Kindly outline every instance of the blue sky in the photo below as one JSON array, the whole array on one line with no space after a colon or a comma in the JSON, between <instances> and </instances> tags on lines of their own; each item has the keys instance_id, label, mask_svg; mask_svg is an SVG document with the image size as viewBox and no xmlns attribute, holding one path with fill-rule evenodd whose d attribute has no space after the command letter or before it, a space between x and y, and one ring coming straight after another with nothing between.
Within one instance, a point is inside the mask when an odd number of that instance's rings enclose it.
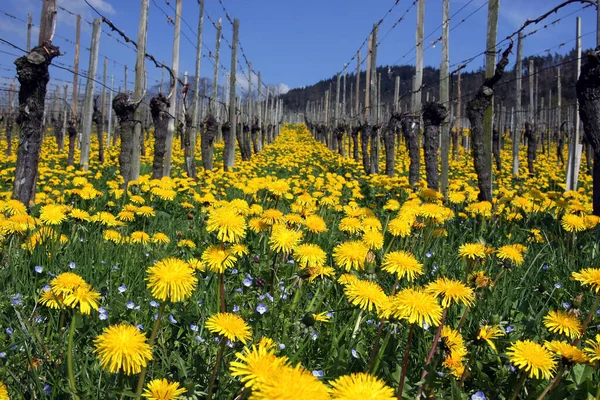
<instances>
[{"instance_id":1,"label":"blue sky","mask_svg":"<svg viewBox=\"0 0 600 400\"><path fill-rule=\"evenodd\" d=\"M395 4L394 0L222 0L230 15L240 19L240 41L255 71L261 71L264 82L286 89L305 86L334 75L349 61L376 22ZM594 7L581 10L582 4L572 4L546 22L573 14L527 38L524 44L524 55L543 54L544 49L553 48L553 52L563 53L574 47L575 16L582 16L583 48L593 47L595 40L596 13ZM487 4L485 0L450 0L450 15L462 9L451 21L450 48L451 64L459 62L485 50ZM413 0L400 0L380 26L380 41L385 34L378 51L378 65L414 63L416 6L411 7ZM148 52L170 65L172 56L173 27L160 9L174 18L174 13L165 0L150 0L148 44ZM3 0L0 4L0 37L25 48L26 28L24 24L1 13L6 12L24 20L32 12L34 24L39 24L40 0ZM498 40L515 30L528 18L534 18L563 1L559 0L501 0ZM101 36L98 78L102 77L102 56L108 56L108 76L115 75L115 87L123 85L123 63L129 66L128 81L133 82L135 52L119 44L105 33ZM90 0L98 9L131 37L137 39L140 0ZM74 45L64 38L75 40L75 18L60 10L55 42L65 53L58 61L68 65L73 65ZM441 0L425 0L425 35L431 35L426 42L426 48L441 35ZM183 14L182 32L195 43L199 8L196 0L183 0ZM217 0L205 0L205 12L216 22L219 17L223 18L223 35L231 42L232 28ZM195 47L182 35L180 72L195 73ZM58 0L58 4L90 21L97 16L82 0ZM5 84L7 79L14 76L13 57L0 52L0 84ZM203 55L215 49L215 29L205 16ZM439 66L442 48L438 43L425 51L425 65ZM147 61L149 85L160 81L162 72ZM230 51L226 42L221 42L221 64L230 69ZM201 76L212 77L214 64L207 58L203 58ZM88 47L91 39L91 27L83 21L82 47ZM71 81L71 73L51 68L51 77ZM88 69L89 52L82 49L80 68ZM468 65L471 70L483 65L483 56ZM21 52L0 43L0 50L16 54ZM389 30L407 9L411 10L396 28ZM226 73L220 70L219 79L222 84ZM355 71L356 60L348 68ZM247 79L241 78L241 85L246 86ZM52 79L51 84L66 84ZM560 42L571 41L557 49ZM176 0L167 0L174 8ZM103 31L111 32L104 24ZM537 29L531 26L525 32ZM463 24L459 22L471 15ZM241 65L246 68L242 58Z\"/></svg>"}]
</instances>

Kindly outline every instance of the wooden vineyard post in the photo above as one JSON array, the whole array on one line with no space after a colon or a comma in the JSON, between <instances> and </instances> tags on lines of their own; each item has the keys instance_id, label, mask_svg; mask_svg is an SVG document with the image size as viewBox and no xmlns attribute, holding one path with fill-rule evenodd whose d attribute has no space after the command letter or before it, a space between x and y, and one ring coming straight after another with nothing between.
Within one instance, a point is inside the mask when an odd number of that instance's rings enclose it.
<instances>
[{"instance_id":1,"label":"wooden vineyard post","mask_svg":"<svg viewBox=\"0 0 600 400\"><path fill-rule=\"evenodd\" d=\"M485 113L483 122L484 132L484 140L483 153L484 169L483 173L489 179L489 183L483 186L485 193L480 193L480 200L492 201L492 147L493 125L493 113L494 99L492 95L492 100ZM497 30L499 6L500 0L488 2L488 23L486 49L487 49L485 79L491 79L495 73L495 65L496 57L495 50L496 46ZM483 188L480 185L480 190Z\"/></svg>"},{"instance_id":2,"label":"wooden vineyard post","mask_svg":"<svg viewBox=\"0 0 600 400\"><path fill-rule=\"evenodd\" d=\"M31 41L32 25L33 27L32 20L32 15L30 12L28 15L27 30L27 34L26 51L29 52L31 51Z\"/></svg>"},{"instance_id":3,"label":"wooden vineyard post","mask_svg":"<svg viewBox=\"0 0 600 400\"><path fill-rule=\"evenodd\" d=\"M516 108L515 123L513 135L512 151L513 161L512 176L517 177L519 173L519 154L521 138L521 117L522 113L521 111L522 107L521 103L522 99L522 72L523 68L522 63L522 47L523 35L520 31L518 35L517 52L517 59L515 71L516 73Z\"/></svg>"},{"instance_id":4,"label":"wooden vineyard post","mask_svg":"<svg viewBox=\"0 0 600 400\"><path fill-rule=\"evenodd\" d=\"M224 135L224 140L225 144L224 151L224 172L232 171L234 166L235 144L237 124L236 113L236 80L237 58L237 54L239 31L239 19L235 18L233 26L233 34L231 58L229 92L229 120L230 128Z\"/></svg>"},{"instance_id":5,"label":"wooden vineyard post","mask_svg":"<svg viewBox=\"0 0 600 400\"><path fill-rule=\"evenodd\" d=\"M134 117L135 121L142 121L143 117L143 111L140 104L142 102L145 90L145 60L147 36L148 15L149 5L148 0L141 0L140 20L138 28L138 45L136 57L135 72L135 81L133 101L137 103L135 106ZM136 180L139 178L140 168L141 145L142 125L139 123L135 123L132 141L132 152L130 180ZM124 83L126 88L127 82Z\"/></svg>"},{"instance_id":6,"label":"wooden vineyard post","mask_svg":"<svg viewBox=\"0 0 600 400\"><path fill-rule=\"evenodd\" d=\"M197 133L199 129L201 116L200 109L200 83L201 63L202 53L201 55L203 23L204 5L204 0L198 0L199 6L199 19L198 26L197 47L195 73L194 92L193 107L192 111L191 128L189 135L189 140L185 147L186 159L190 159L190 161L186 161L186 165L188 165L188 175L196 179L195 156L195 152ZM204 161L204 147L201 147L202 151L202 158ZM212 142L211 144L211 151L212 149Z\"/></svg>"},{"instance_id":7,"label":"wooden vineyard post","mask_svg":"<svg viewBox=\"0 0 600 400\"><path fill-rule=\"evenodd\" d=\"M181 22L182 0L177 0L176 5L176 14L174 32L174 38L172 62L172 72L175 78L173 86L173 95L170 99L169 111L170 117L167 129L167 134L165 143L166 147L165 156L163 167L163 177L167 177L170 176L173 145L173 138L175 131L175 119L177 108L177 88L178 84L177 79L179 71L180 41Z\"/></svg>"},{"instance_id":8,"label":"wooden vineyard post","mask_svg":"<svg viewBox=\"0 0 600 400\"><path fill-rule=\"evenodd\" d=\"M443 0L442 33L442 60L440 68L440 103L447 108L451 107L449 100L449 12L449 0ZM441 130L441 191L446 198L447 194L449 175L450 132L450 124L446 114L446 117L442 123Z\"/></svg>"},{"instance_id":9,"label":"wooden vineyard post","mask_svg":"<svg viewBox=\"0 0 600 400\"><path fill-rule=\"evenodd\" d=\"M77 14L76 21L76 39L74 60L73 75L72 93L71 118L76 127L77 122L78 90L79 61L80 55L80 44L81 22L81 16Z\"/></svg>"},{"instance_id":10,"label":"wooden vineyard post","mask_svg":"<svg viewBox=\"0 0 600 400\"><path fill-rule=\"evenodd\" d=\"M577 184L582 147L579 143L580 116L579 111L579 102L577 102L575 106L574 131L569 144L569 162L568 160L566 191L573 191L577 189ZM581 18L577 16L576 25L576 55L577 59L576 64L576 80L578 80L580 75L581 67Z\"/></svg>"},{"instance_id":11,"label":"wooden vineyard post","mask_svg":"<svg viewBox=\"0 0 600 400\"><path fill-rule=\"evenodd\" d=\"M86 83L83 116L83 121L82 139L80 161L80 167L86 172L89 168L90 143L91 139L92 119L94 98L95 79L97 67L101 26L102 21L99 17L93 20L93 26L92 39L87 79Z\"/></svg>"},{"instance_id":12,"label":"wooden vineyard post","mask_svg":"<svg viewBox=\"0 0 600 400\"><path fill-rule=\"evenodd\" d=\"M370 70L371 74L370 79L370 98L371 104L369 110L369 124L371 144L370 151L370 174L379 174L379 164L380 130L378 124L378 115L379 109L377 100L378 76L376 67L377 63L377 51L378 29L378 23L374 24L374 25L371 37L371 55L370 59L371 65Z\"/></svg>"}]
</instances>

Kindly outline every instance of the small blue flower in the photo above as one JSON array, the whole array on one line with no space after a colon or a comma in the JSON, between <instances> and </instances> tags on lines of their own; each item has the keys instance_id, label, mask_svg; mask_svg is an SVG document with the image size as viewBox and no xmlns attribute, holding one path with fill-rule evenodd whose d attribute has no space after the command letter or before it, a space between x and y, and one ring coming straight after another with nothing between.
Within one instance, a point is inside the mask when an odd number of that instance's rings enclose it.
<instances>
[{"instance_id":1,"label":"small blue flower","mask_svg":"<svg viewBox=\"0 0 600 400\"><path fill-rule=\"evenodd\" d=\"M562 288L562 284L560 283L555 283L554 286L556 289L560 289Z\"/></svg>"},{"instance_id":2,"label":"small blue flower","mask_svg":"<svg viewBox=\"0 0 600 400\"><path fill-rule=\"evenodd\" d=\"M431 324L429 324L425 321L424 320L422 325L423 329L427 331L428 329L429 331L430 325Z\"/></svg>"},{"instance_id":3,"label":"small blue flower","mask_svg":"<svg viewBox=\"0 0 600 400\"><path fill-rule=\"evenodd\" d=\"M75 269L76 267L76 263L72 261L68 264L68 265L70 269Z\"/></svg>"},{"instance_id":4,"label":"small blue flower","mask_svg":"<svg viewBox=\"0 0 600 400\"><path fill-rule=\"evenodd\" d=\"M40 316L34 318L34 322L38 323L42 323L44 320L44 318Z\"/></svg>"},{"instance_id":5,"label":"small blue flower","mask_svg":"<svg viewBox=\"0 0 600 400\"><path fill-rule=\"evenodd\" d=\"M121 293L121 294L127 291L127 289L126 285L122 284L124 285L119 286L118 289L119 293Z\"/></svg>"},{"instance_id":6,"label":"small blue flower","mask_svg":"<svg viewBox=\"0 0 600 400\"><path fill-rule=\"evenodd\" d=\"M427 259L428 258L432 257L433 253L431 252L427 252L426 255Z\"/></svg>"},{"instance_id":7,"label":"small blue flower","mask_svg":"<svg viewBox=\"0 0 600 400\"><path fill-rule=\"evenodd\" d=\"M262 294L260 295L259 295L257 299L260 300L264 300L265 296L266 295Z\"/></svg>"},{"instance_id":8,"label":"small blue flower","mask_svg":"<svg viewBox=\"0 0 600 400\"><path fill-rule=\"evenodd\" d=\"M5 358L7 354L4 352L0 352L0 358Z\"/></svg>"},{"instance_id":9,"label":"small blue flower","mask_svg":"<svg viewBox=\"0 0 600 400\"><path fill-rule=\"evenodd\" d=\"M289 259L287 262L287 264L295 264L295 261L293 259Z\"/></svg>"},{"instance_id":10,"label":"small blue flower","mask_svg":"<svg viewBox=\"0 0 600 400\"><path fill-rule=\"evenodd\" d=\"M50 385L46 384L43 388L44 391L47 396L49 396L51 394L52 390Z\"/></svg>"},{"instance_id":11,"label":"small blue flower","mask_svg":"<svg viewBox=\"0 0 600 400\"><path fill-rule=\"evenodd\" d=\"M510 325L511 326L507 326L506 329L506 333L510 333L514 331L515 330L514 326Z\"/></svg>"},{"instance_id":12,"label":"small blue flower","mask_svg":"<svg viewBox=\"0 0 600 400\"><path fill-rule=\"evenodd\" d=\"M108 314L106 313L100 313L99 315L99 319L101 320L105 320L108 319Z\"/></svg>"},{"instance_id":13,"label":"small blue flower","mask_svg":"<svg viewBox=\"0 0 600 400\"><path fill-rule=\"evenodd\" d=\"M263 314L268 310L267 306L262 303L261 303L256 307L256 311L260 314L262 315Z\"/></svg>"},{"instance_id":14,"label":"small blue flower","mask_svg":"<svg viewBox=\"0 0 600 400\"><path fill-rule=\"evenodd\" d=\"M285 344L281 343L278 344L280 345L278 345L281 350L285 349L286 348Z\"/></svg>"},{"instance_id":15,"label":"small blue flower","mask_svg":"<svg viewBox=\"0 0 600 400\"><path fill-rule=\"evenodd\" d=\"M143 331L144 329L142 324L138 324L137 326L136 324L136 327L138 330Z\"/></svg>"},{"instance_id":16,"label":"small blue flower","mask_svg":"<svg viewBox=\"0 0 600 400\"><path fill-rule=\"evenodd\" d=\"M243 293L243 289L242 288L239 288L235 289L235 292L243 294L241 293Z\"/></svg>"},{"instance_id":17,"label":"small blue flower","mask_svg":"<svg viewBox=\"0 0 600 400\"><path fill-rule=\"evenodd\" d=\"M318 377L323 377L323 374L324 376L323 370L313 370L312 373L313 376Z\"/></svg>"},{"instance_id":18,"label":"small blue flower","mask_svg":"<svg viewBox=\"0 0 600 400\"><path fill-rule=\"evenodd\" d=\"M272 302L274 301L273 297L270 293L266 293L266 297Z\"/></svg>"},{"instance_id":19,"label":"small blue flower","mask_svg":"<svg viewBox=\"0 0 600 400\"><path fill-rule=\"evenodd\" d=\"M312 331L311 334L311 339L314 341L316 341L319 335L316 331Z\"/></svg>"},{"instance_id":20,"label":"small blue flower","mask_svg":"<svg viewBox=\"0 0 600 400\"><path fill-rule=\"evenodd\" d=\"M542 268L545 270L548 270L549 268L550 267L546 264L543 264Z\"/></svg>"},{"instance_id":21,"label":"small blue flower","mask_svg":"<svg viewBox=\"0 0 600 400\"><path fill-rule=\"evenodd\" d=\"M234 305L233 310L231 310L235 313L239 312L240 307L238 305Z\"/></svg>"},{"instance_id":22,"label":"small blue flower","mask_svg":"<svg viewBox=\"0 0 600 400\"><path fill-rule=\"evenodd\" d=\"M485 395L482 391L479 391L477 392L471 396L471 399L474 400L486 400L486 396Z\"/></svg>"},{"instance_id":23,"label":"small blue flower","mask_svg":"<svg viewBox=\"0 0 600 400\"><path fill-rule=\"evenodd\" d=\"M50 289L51 291L51 287L48 285L44 285L46 286L42 287L42 290L45 292L49 291Z\"/></svg>"},{"instance_id":24,"label":"small blue flower","mask_svg":"<svg viewBox=\"0 0 600 400\"><path fill-rule=\"evenodd\" d=\"M15 306L23 306L23 304L21 300L21 295L22 294L18 293L12 296L11 295L12 305Z\"/></svg>"},{"instance_id":25,"label":"small blue flower","mask_svg":"<svg viewBox=\"0 0 600 400\"><path fill-rule=\"evenodd\" d=\"M176 324L179 322L172 316L174 315L170 314L169 317L170 322L174 324Z\"/></svg>"},{"instance_id":26,"label":"small blue flower","mask_svg":"<svg viewBox=\"0 0 600 400\"><path fill-rule=\"evenodd\" d=\"M126 304L126 308L130 310L135 308L135 303L133 302L127 302Z\"/></svg>"},{"instance_id":27,"label":"small blue flower","mask_svg":"<svg viewBox=\"0 0 600 400\"><path fill-rule=\"evenodd\" d=\"M12 335L14 331L12 328L8 327L9 328L6 328L5 332L7 333L5 334Z\"/></svg>"},{"instance_id":28,"label":"small blue flower","mask_svg":"<svg viewBox=\"0 0 600 400\"><path fill-rule=\"evenodd\" d=\"M562 305L563 308L568 309L571 307L570 303L566 302L563 302Z\"/></svg>"},{"instance_id":29,"label":"small blue flower","mask_svg":"<svg viewBox=\"0 0 600 400\"><path fill-rule=\"evenodd\" d=\"M231 270L231 274L234 275L238 274L238 270L234 268L234 269Z\"/></svg>"},{"instance_id":30,"label":"small blue flower","mask_svg":"<svg viewBox=\"0 0 600 400\"><path fill-rule=\"evenodd\" d=\"M34 269L36 273L40 274L44 271L44 267L40 266L35 266Z\"/></svg>"},{"instance_id":31,"label":"small blue flower","mask_svg":"<svg viewBox=\"0 0 600 400\"><path fill-rule=\"evenodd\" d=\"M252 280L247 278L246 277L243 281L243 285L247 287L253 286L252 285Z\"/></svg>"},{"instance_id":32,"label":"small blue flower","mask_svg":"<svg viewBox=\"0 0 600 400\"><path fill-rule=\"evenodd\" d=\"M228 340L226 344L227 344L228 347L233 348L235 344L232 341Z\"/></svg>"},{"instance_id":33,"label":"small blue flower","mask_svg":"<svg viewBox=\"0 0 600 400\"><path fill-rule=\"evenodd\" d=\"M358 352L354 349L351 350L352 357L356 358L357 360L359 357Z\"/></svg>"},{"instance_id":34,"label":"small blue flower","mask_svg":"<svg viewBox=\"0 0 600 400\"><path fill-rule=\"evenodd\" d=\"M432 269L431 274L434 275L438 269L439 267L439 265L438 264L434 264Z\"/></svg>"},{"instance_id":35,"label":"small blue flower","mask_svg":"<svg viewBox=\"0 0 600 400\"><path fill-rule=\"evenodd\" d=\"M121 269L117 266L115 265L112 266L113 270L117 271Z\"/></svg>"},{"instance_id":36,"label":"small blue flower","mask_svg":"<svg viewBox=\"0 0 600 400\"><path fill-rule=\"evenodd\" d=\"M333 317L335 313L334 311L331 311L326 314L326 315L331 318Z\"/></svg>"},{"instance_id":37,"label":"small blue flower","mask_svg":"<svg viewBox=\"0 0 600 400\"><path fill-rule=\"evenodd\" d=\"M199 342L201 343L205 342L205 338L204 340L200 335L198 335L194 338Z\"/></svg>"},{"instance_id":38,"label":"small blue flower","mask_svg":"<svg viewBox=\"0 0 600 400\"><path fill-rule=\"evenodd\" d=\"M199 328L198 325L191 324L190 327L190 329L194 332L198 332Z\"/></svg>"},{"instance_id":39,"label":"small blue flower","mask_svg":"<svg viewBox=\"0 0 600 400\"><path fill-rule=\"evenodd\" d=\"M155 307L153 308L158 308L160 306L158 302L157 304L157 302L153 300L149 302L150 306Z\"/></svg>"}]
</instances>

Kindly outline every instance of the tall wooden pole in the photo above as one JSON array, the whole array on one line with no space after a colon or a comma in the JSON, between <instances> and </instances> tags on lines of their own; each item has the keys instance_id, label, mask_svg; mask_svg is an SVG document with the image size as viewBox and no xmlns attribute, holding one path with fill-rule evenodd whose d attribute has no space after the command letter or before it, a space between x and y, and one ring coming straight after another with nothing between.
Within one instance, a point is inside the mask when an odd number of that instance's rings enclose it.
<instances>
[{"instance_id":1,"label":"tall wooden pole","mask_svg":"<svg viewBox=\"0 0 600 400\"><path fill-rule=\"evenodd\" d=\"M452 108L449 99L449 0L443 0L442 46L442 60L440 68L440 102L448 108ZM442 124L441 131L441 191L446 196L448 187L449 173L450 132L450 124L447 116L445 120Z\"/></svg>"},{"instance_id":2,"label":"tall wooden pole","mask_svg":"<svg viewBox=\"0 0 600 400\"><path fill-rule=\"evenodd\" d=\"M360 49L357 53L357 61L356 78L355 91L356 89L355 102L355 109L354 116L357 117L359 116L360 94L360 62L361 56Z\"/></svg>"},{"instance_id":3,"label":"tall wooden pole","mask_svg":"<svg viewBox=\"0 0 600 400\"><path fill-rule=\"evenodd\" d=\"M337 126L339 123L340 111L340 107L341 77L341 73L337 73L336 87L336 91L335 108L334 112L335 118L334 116L335 120L334 126Z\"/></svg>"},{"instance_id":4,"label":"tall wooden pole","mask_svg":"<svg viewBox=\"0 0 600 400\"><path fill-rule=\"evenodd\" d=\"M394 101L394 105L393 110L396 112L400 111L399 110L399 101L400 81L400 76L396 76L395 79Z\"/></svg>"},{"instance_id":5,"label":"tall wooden pole","mask_svg":"<svg viewBox=\"0 0 600 400\"><path fill-rule=\"evenodd\" d=\"M416 74L413 87L414 95L414 101L412 107L412 111L414 115L419 115L421 111L422 98L420 89L422 85L423 77L423 56L424 26L424 0L418 0L416 36Z\"/></svg>"},{"instance_id":6,"label":"tall wooden pole","mask_svg":"<svg viewBox=\"0 0 600 400\"><path fill-rule=\"evenodd\" d=\"M581 151L579 141L580 118L579 111L579 103L577 102L575 106L574 133L571 139L569 147L569 164L567 180L567 191L577 189L577 184L579 168L578 161ZM576 25L576 50L577 58L576 65L575 82L579 79L581 68L581 56L582 52L581 45L581 18L577 16Z\"/></svg>"},{"instance_id":7,"label":"tall wooden pole","mask_svg":"<svg viewBox=\"0 0 600 400\"><path fill-rule=\"evenodd\" d=\"M366 70L365 89L365 120L370 121L370 114L371 90L370 88L372 84L374 84L372 77L371 69L372 65L371 61L372 53L372 39L373 35L372 34L369 36L368 49Z\"/></svg>"},{"instance_id":8,"label":"tall wooden pole","mask_svg":"<svg viewBox=\"0 0 600 400\"><path fill-rule=\"evenodd\" d=\"M216 115L217 111L217 106L218 102L217 100L218 78L218 72L219 62L220 48L222 25L222 20L220 17L217 23L216 33L214 66L213 77L213 85L210 106L210 110L213 115Z\"/></svg>"},{"instance_id":9,"label":"tall wooden pole","mask_svg":"<svg viewBox=\"0 0 600 400\"><path fill-rule=\"evenodd\" d=\"M467 148L466 147L466 143L464 143L463 139L462 116L462 111L461 78L461 71L459 70L457 74L457 121L456 128L459 142L463 141L463 147ZM456 158L458 161L459 154L456 150Z\"/></svg>"},{"instance_id":10,"label":"tall wooden pole","mask_svg":"<svg viewBox=\"0 0 600 400\"><path fill-rule=\"evenodd\" d=\"M27 31L27 39L26 48L27 52L30 52L31 48L31 41L32 25L33 27L32 20L32 14L28 14Z\"/></svg>"},{"instance_id":11,"label":"tall wooden pole","mask_svg":"<svg viewBox=\"0 0 600 400\"><path fill-rule=\"evenodd\" d=\"M147 34L149 0L141 0L140 20L138 28L138 47L136 57L134 95L134 101L138 103L133 114L136 121L143 121L143 110L140 104L145 90L145 61ZM131 173L130 180L137 180L139 177L140 169L141 143L142 127L141 123L134 124L134 131L132 143ZM127 86L127 77L125 77L125 89ZM179 13L181 12L181 8L179 8Z\"/></svg>"},{"instance_id":12,"label":"tall wooden pole","mask_svg":"<svg viewBox=\"0 0 600 400\"><path fill-rule=\"evenodd\" d=\"M487 40L486 49L487 47L485 79L491 79L495 73L496 46L497 34L498 16L500 0L491 0L488 4L488 17ZM492 177L492 146L493 124L493 113L494 99L492 98L491 104L486 110L483 121L484 135L484 150L483 157L485 165L485 169ZM487 193L487 198L492 198L492 193ZM493 185L489 185L491 191Z\"/></svg>"},{"instance_id":13,"label":"tall wooden pole","mask_svg":"<svg viewBox=\"0 0 600 400\"><path fill-rule=\"evenodd\" d=\"M102 120L100 125L102 130L104 130L104 121L106 121L106 95L107 79L107 75L108 59L104 56L103 71L103 82L101 94L100 110L101 114L101 118ZM103 136L103 132L99 134Z\"/></svg>"},{"instance_id":14,"label":"tall wooden pole","mask_svg":"<svg viewBox=\"0 0 600 400\"><path fill-rule=\"evenodd\" d=\"M71 108L72 110L71 118L76 127L77 116L78 96L78 77L79 69L80 47L81 21L81 16L78 14L76 18L76 39L74 61L73 75L72 100Z\"/></svg>"},{"instance_id":15,"label":"tall wooden pole","mask_svg":"<svg viewBox=\"0 0 600 400\"><path fill-rule=\"evenodd\" d=\"M98 61L99 45L102 21L99 17L93 20L93 27L91 47L85 93L83 116L82 142L81 146L80 163L80 167L86 172L89 168L90 143L91 135L93 110L94 106L94 97L95 79Z\"/></svg>"},{"instance_id":16,"label":"tall wooden pole","mask_svg":"<svg viewBox=\"0 0 600 400\"><path fill-rule=\"evenodd\" d=\"M175 120L173 116L176 116L177 104L177 80L175 80L174 85L173 96L170 100L169 113L172 117L169 120L167 130L167 134L165 143L166 147L165 157L163 167L163 176L166 177L170 176L173 141L173 138L175 130ZM172 62L172 70L175 77L178 77L179 63L180 34L181 26L182 0L177 0L176 5L176 14L174 32L173 57Z\"/></svg>"},{"instance_id":17,"label":"tall wooden pole","mask_svg":"<svg viewBox=\"0 0 600 400\"><path fill-rule=\"evenodd\" d=\"M239 19L235 18L233 26L233 34L230 70L229 117L230 130L224 138L225 142L224 155L224 171L232 171L234 166L236 130L237 129L236 110L235 106L236 102L236 79L237 59L237 55L239 32Z\"/></svg>"},{"instance_id":18,"label":"tall wooden pole","mask_svg":"<svg viewBox=\"0 0 600 400\"><path fill-rule=\"evenodd\" d=\"M378 76L376 67L377 53L378 24L374 24L373 31L371 37L372 42L370 48L371 52L370 61L370 86L365 90L370 91L371 102L376 104L370 105L369 114L369 125L373 126L379 122L378 119L377 88ZM379 169L380 129L371 133L371 153L370 172L373 174L379 173Z\"/></svg>"},{"instance_id":19,"label":"tall wooden pole","mask_svg":"<svg viewBox=\"0 0 600 400\"><path fill-rule=\"evenodd\" d=\"M126 65L124 65L124 91L127 92L128 90L128 66Z\"/></svg>"},{"instance_id":20,"label":"tall wooden pole","mask_svg":"<svg viewBox=\"0 0 600 400\"><path fill-rule=\"evenodd\" d=\"M559 141L563 140L562 131L562 94L561 73L561 69L559 65L557 68L557 110L556 114L557 122L556 120L557 132L557 136L558 134L557 140Z\"/></svg>"},{"instance_id":21,"label":"tall wooden pole","mask_svg":"<svg viewBox=\"0 0 600 400\"><path fill-rule=\"evenodd\" d=\"M192 144L192 158L194 158L195 154L196 135L199 128L200 114L200 83L201 63L202 53L201 55L203 26L204 4L204 0L198 0L199 6L199 14L198 31L197 42L196 65L195 72L194 95L194 101L192 122L193 126L191 138L190 140Z\"/></svg>"},{"instance_id":22,"label":"tall wooden pole","mask_svg":"<svg viewBox=\"0 0 600 400\"><path fill-rule=\"evenodd\" d=\"M512 173L514 177L518 176L519 170L519 153L521 138L521 117L522 113L521 111L522 107L521 103L522 97L522 72L523 68L522 61L522 55L523 35L520 31L518 35L517 54L517 61L515 70L516 74L516 108L515 123L513 135L512 151L513 159L513 166Z\"/></svg>"},{"instance_id":23,"label":"tall wooden pole","mask_svg":"<svg viewBox=\"0 0 600 400\"><path fill-rule=\"evenodd\" d=\"M109 93L108 119L107 136L107 147L109 147L110 149L111 143L112 120L112 110L113 112L112 104L114 88L114 75L112 75L111 78L111 89Z\"/></svg>"},{"instance_id":24,"label":"tall wooden pole","mask_svg":"<svg viewBox=\"0 0 600 400\"><path fill-rule=\"evenodd\" d=\"M341 114L343 119L345 120L347 112L346 93L346 72L347 64L344 64L343 74L343 78L342 89L343 87L342 96L342 105L343 103Z\"/></svg>"},{"instance_id":25,"label":"tall wooden pole","mask_svg":"<svg viewBox=\"0 0 600 400\"><path fill-rule=\"evenodd\" d=\"M529 109L528 120L531 124L534 120L535 108L535 100L534 96L535 82L535 69L534 62L533 58L529 60L529 71L528 69L529 77Z\"/></svg>"},{"instance_id":26,"label":"tall wooden pole","mask_svg":"<svg viewBox=\"0 0 600 400\"><path fill-rule=\"evenodd\" d=\"M262 106L261 102L262 90L262 78L260 70L258 73L257 97L257 105L256 109L257 109L258 126L259 130L257 134L257 149L261 152L263 148L262 143L263 139L262 128L263 125L262 120Z\"/></svg>"}]
</instances>

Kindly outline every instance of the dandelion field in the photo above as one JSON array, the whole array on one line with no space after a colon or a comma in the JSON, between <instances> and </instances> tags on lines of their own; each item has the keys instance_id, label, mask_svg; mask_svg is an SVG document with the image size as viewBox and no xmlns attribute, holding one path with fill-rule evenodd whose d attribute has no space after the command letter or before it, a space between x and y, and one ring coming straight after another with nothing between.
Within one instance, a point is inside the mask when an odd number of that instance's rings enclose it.
<instances>
[{"instance_id":1,"label":"dandelion field","mask_svg":"<svg viewBox=\"0 0 600 400\"><path fill-rule=\"evenodd\" d=\"M249 399L382 399L426 397L444 399L600 399L600 280L597 218L591 215L591 176L582 167L579 191L564 193L565 169L557 166L555 151L537 156L535 177L528 177L524 165L519 179L511 177L510 141L503 144L503 168L495 176L494 204L478 201L471 155L462 152L451 163L448 199L428 189L410 190L407 175L409 161L403 144L397 153L397 178L366 174L357 162L334 154L313 138L303 125L285 125L275 142L246 162L236 158L236 172L222 173L222 144L216 144L214 172L200 171L197 181L184 176L183 152L176 143L172 179L150 180L152 141L148 141L140 179L130 183L126 194L121 187L117 147L108 148L104 165L93 159L87 172L66 165L66 154L58 152L54 138L45 138L38 178L36 204L29 213L22 204L10 198L16 156L4 157L0 163L0 327L0 399L132 398Z\"/></svg>"}]
</instances>

